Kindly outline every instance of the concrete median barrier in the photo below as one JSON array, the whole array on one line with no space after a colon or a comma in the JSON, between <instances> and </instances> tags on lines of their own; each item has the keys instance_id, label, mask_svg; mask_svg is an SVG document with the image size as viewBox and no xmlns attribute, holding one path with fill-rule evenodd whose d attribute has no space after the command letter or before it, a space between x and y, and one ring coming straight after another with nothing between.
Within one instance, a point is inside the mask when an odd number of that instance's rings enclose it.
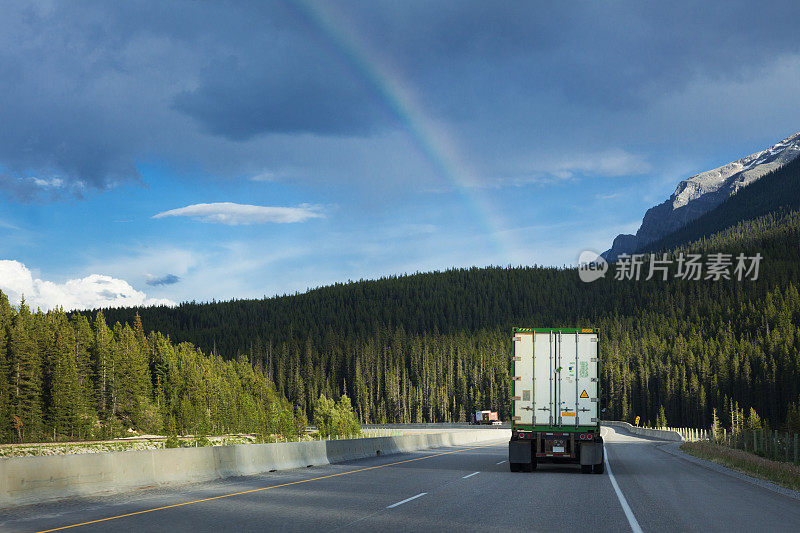
<instances>
[{"instance_id":1,"label":"concrete median barrier","mask_svg":"<svg viewBox=\"0 0 800 533\"><path fill-rule=\"evenodd\" d=\"M284 443L239 445L98 453L92 454L6 458L0 458L0 508L41 502L60 498L127 491L145 487L203 481L222 478L333 463L380 455L387 455L436 447L467 445L494 440L509 439L509 429L446 429L439 432L370 438Z\"/></svg>"},{"instance_id":2,"label":"concrete median barrier","mask_svg":"<svg viewBox=\"0 0 800 533\"><path fill-rule=\"evenodd\" d=\"M674 441L680 442L684 440L682 436L677 431L645 428L634 426L626 422L618 421L602 421L600 424L613 427L619 427L625 429L632 434L656 438L663 440Z\"/></svg>"}]
</instances>

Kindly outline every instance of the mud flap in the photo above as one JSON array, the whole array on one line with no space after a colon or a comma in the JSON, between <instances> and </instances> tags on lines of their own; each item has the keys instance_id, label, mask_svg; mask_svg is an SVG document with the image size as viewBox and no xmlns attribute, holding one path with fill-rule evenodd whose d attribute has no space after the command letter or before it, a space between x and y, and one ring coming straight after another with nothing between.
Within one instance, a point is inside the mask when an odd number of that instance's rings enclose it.
<instances>
[{"instance_id":1,"label":"mud flap","mask_svg":"<svg viewBox=\"0 0 800 533\"><path fill-rule=\"evenodd\" d=\"M592 443L584 442L580 444L580 465L594 465L603 463L604 455L603 447L602 443Z\"/></svg>"},{"instance_id":2,"label":"mud flap","mask_svg":"<svg viewBox=\"0 0 800 533\"><path fill-rule=\"evenodd\" d=\"M509 443L509 463L531 463L531 454L532 450L530 441L518 440L511 440Z\"/></svg>"}]
</instances>

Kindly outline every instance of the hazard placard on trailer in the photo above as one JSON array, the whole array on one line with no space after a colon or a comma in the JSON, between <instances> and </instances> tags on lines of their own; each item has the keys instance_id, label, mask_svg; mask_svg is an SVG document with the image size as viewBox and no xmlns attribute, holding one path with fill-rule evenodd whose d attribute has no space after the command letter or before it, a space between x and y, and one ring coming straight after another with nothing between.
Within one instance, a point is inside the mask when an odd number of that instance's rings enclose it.
<instances>
[{"instance_id":1,"label":"hazard placard on trailer","mask_svg":"<svg viewBox=\"0 0 800 533\"><path fill-rule=\"evenodd\" d=\"M589 398L589 395L588 395L586 390L584 389L580 395L580 398Z\"/></svg>"}]
</instances>

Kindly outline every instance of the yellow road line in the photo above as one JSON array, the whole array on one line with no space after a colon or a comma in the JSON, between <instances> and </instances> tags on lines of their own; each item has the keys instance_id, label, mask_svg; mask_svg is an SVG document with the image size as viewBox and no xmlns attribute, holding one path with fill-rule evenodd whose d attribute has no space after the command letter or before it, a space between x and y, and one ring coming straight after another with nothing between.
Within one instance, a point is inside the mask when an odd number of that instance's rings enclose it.
<instances>
[{"instance_id":1,"label":"yellow road line","mask_svg":"<svg viewBox=\"0 0 800 533\"><path fill-rule=\"evenodd\" d=\"M323 479L346 475L421 460L491 446L497 445L497 442L489 444L483 445L435 454L427 456L416 458L344 472L296 481L265 487L257 488L239 492L186 502L144 510L75 524L40 531L36 533L46 533L98 523L120 518L144 514L152 512L210 501L277 488L300 484Z\"/></svg>"}]
</instances>

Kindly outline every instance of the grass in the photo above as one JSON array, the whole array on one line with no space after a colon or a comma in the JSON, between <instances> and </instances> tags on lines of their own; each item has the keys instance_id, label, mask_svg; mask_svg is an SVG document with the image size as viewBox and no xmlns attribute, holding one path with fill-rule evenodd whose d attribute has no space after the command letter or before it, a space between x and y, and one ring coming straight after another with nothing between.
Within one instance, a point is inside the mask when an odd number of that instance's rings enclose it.
<instances>
[{"instance_id":1,"label":"grass","mask_svg":"<svg viewBox=\"0 0 800 533\"><path fill-rule=\"evenodd\" d=\"M775 461L764 458L751 453L706 441L699 441L695 442L687 442L679 446L681 450L694 456L714 462L751 476L770 481L793 490L800 490L800 466L787 462Z\"/></svg>"},{"instance_id":2,"label":"grass","mask_svg":"<svg viewBox=\"0 0 800 533\"><path fill-rule=\"evenodd\" d=\"M78 442L58 443L28 443L0 446L0 458L34 456L78 454L159 449L164 449L167 437L156 437L143 440L132 441L123 439L82 443ZM323 440L315 431L296 437L285 437L278 434L258 436L254 435L233 435L211 436L182 436L177 438L177 447L214 446L245 444L253 444ZM361 434L338 437L331 437L332 439L353 438L364 438L400 435L405 433L399 430L383 428L361 430Z\"/></svg>"},{"instance_id":3,"label":"grass","mask_svg":"<svg viewBox=\"0 0 800 533\"><path fill-rule=\"evenodd\" d=\"M118 451L130 451L163 448L163 442L155 441L146 441L128 442L122 441L110 442L98 443L66 443L62 444L56 443L34 443L0 447L0 457L16 457L96 453Z\"/></svg>"}]
</instances>

